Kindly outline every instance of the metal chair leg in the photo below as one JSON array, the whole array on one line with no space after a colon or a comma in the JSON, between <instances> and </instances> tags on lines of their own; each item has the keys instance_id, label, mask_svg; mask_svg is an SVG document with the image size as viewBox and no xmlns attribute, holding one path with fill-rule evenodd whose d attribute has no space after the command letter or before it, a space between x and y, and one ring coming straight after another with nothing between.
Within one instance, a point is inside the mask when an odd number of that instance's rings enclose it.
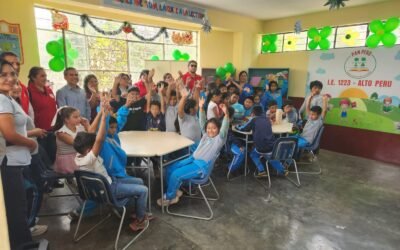
<instances>
[{"instance_id":1,"label":"metal chair leg","mask_svg":"<svg viewBox=\"0 0 400 250\"><path fill-rule=\"evenodd\" d=\"M297 168L297 164L295 160L294 159L290 162L293 163L295 170L295 172L293 173L295 173L297 178L297 182L288 176L285 177L292 183L298 187L302 186L301 185L299 177L299 173ZM293 172L289 172L289 174L291 173Z\"/></svg>"},{"instance_id":2,"label":"metal chair leg","mask_svg":"<svg viewBox=\"0 0 400 250\"><path fill-rule=\"evenodd\" d=\"M82 219L84 210L86 206L87 201L85 200L83 204L83 206L80 213L80 217L79 218L77 227L75 231L74 237L74 241L77 242L86 236L92 231L103 223L108 219L111 217L111 213L110 213L103 219L80 236L78 238L78 233L79 229Z\"/></svg>"},{"instance_id":3,"label":"metal chair leg","mask_svg":"<svg viewBox=\"0 0 400 250\"><path fill-rule=\"evenodd\" d=\"M311 153L313 157L313 161L312 163L304 162L299 162L299 165L312 165L315 161L318 168L318 171L306 171L298 172L298 174L305 174L316 175L320 175L322 173L322 169L319 163L319 161L317 157L312 150L311 152L310 150L310 154ZM316 162L315 160L316 158Z\"/></svg>"}]
</instances>

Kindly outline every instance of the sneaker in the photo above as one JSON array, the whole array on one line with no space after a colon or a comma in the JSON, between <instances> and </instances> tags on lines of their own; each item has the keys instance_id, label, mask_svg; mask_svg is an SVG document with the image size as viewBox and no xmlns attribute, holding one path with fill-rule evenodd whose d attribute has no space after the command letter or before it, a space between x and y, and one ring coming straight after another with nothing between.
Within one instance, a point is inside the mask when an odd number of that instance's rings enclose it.
<instances>
[{"instance_id":1,"label":"sneaker","mask_svg":"<svg viewBox=\"0 0 400 250\"><path fill-rule=\"evenodd\" d=\"M146 227L147 222L148 224L148 219L147 221L145 217L142 221L135 220L131 223L129 225L130 228L135 232L142 230Z\"/></svg>"},{"instance_id":2,"label":"sneaker","mask_svg":"<svg viewBox=\"0 0 400 250\"><path fill-rule=\"evenodd\" d=\"M30 229L32 237L38 236L43 234L48 230L48 226L46 225L36 225L30 228Z\"/></svg>"},{"instance_id":3,"label":"sneaker","mask_svg":"<svg viewBox=\"0 0 400 250\"><path fill-rule=\"evenodd\" d=\"M146 220L151 221L155 219L157 217L152 216L154 215L146 214L145 217ZM135 220L137 219L136 215L137 214L133 213L132 212L131 217L134 221Z\"/></svg>"},{"instance_id":4,"label":"sneaker","mask_svg":"<svg viewBox=\"0 0 400 250\"><path fill-rule=\"evenodd\" d=\"M179 202L179 198L177 195L174 199L170 200L167 200L165 195L164 194L163 198L161 198L157 200L157 204L160 206L167 206L178 203Z\"/></svg>"},{"instance_id":5,"label":"sneaker","mask_svg":"<svg viewBox=\"0 0 400 250\"><path fill-rule=\"evenodd\" d=\"M267 177L268 176L266 172L264 171L260 172L256 175L256 178L260 178Z\"/></svg>"}]
</instances>

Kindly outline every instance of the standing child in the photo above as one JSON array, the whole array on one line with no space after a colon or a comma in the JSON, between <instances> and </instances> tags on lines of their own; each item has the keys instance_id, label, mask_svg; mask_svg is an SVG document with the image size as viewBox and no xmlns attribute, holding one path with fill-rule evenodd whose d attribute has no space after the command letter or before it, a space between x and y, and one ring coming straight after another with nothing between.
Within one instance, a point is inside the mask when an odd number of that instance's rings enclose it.
<instances>
[{"instance_id":1,"label":"standing child","mask_svg":"<svg viewBox=\"0 0 400 250\"><path fill-rule=\"evenodd\" d=\"M253 96L249 96L245 98L244 103L244 107L245 111L244 113L244 117L249 117L251 116L254 105L254 100Z\"/></svg>"},{"instance_id":2,"label":"standing child","mask_svg":"<svg viewBox=\"0 0 400 250\"><path fill-rule=\"evenodd\" d=\"M167 206L178 202L180 193L178 190L182 182L195 178L201 178L208 174L210 165L216 158L225 142L229 127L229 114L226 106L221 103L221 108L225 115L222 124L215 118L209 119L206 123L204 108L203 110L204 99L202 98L199 102L199 108L201 109L200 116L200 123L204 125L204 134L199 145L193 155L180 161L174 163L168 167L166 177L168 186L167 187L167 192L157 202L157 204Z\"/></svg>"},{"instance_id":3,"label":"standing child","mask_svg":"<svg viewBox=\"0 0 400 250\"><path fill-rule=\"evenodd\" d=\"M321 115L323 116L324 118L327 111L327 103L326 98L325 98L321 95L321 91L323 87L323 86L322 82L318 81L312 81L310 84L310 95L306 97L299 111L300 117L301 119L303 112L307 114L302 118L307 119L309 114L307 111L307 103L309 103L309 108L314 107L312 106L317 106L321 107L322 111Z\"/></svg>"},{"instance_id":4,"label":"standing child","mask_svg":"<svg viewBox=\"0 0 400 250\"><path fill-rule=\"evenodd\" d=\"M264 108L266 108L266 105L272 100L276 101L278 108L281 109L282 107L283 101L281 91L279 88L278 83L275 81L270 81L269 84L269 90L265 92L263 97L262 98L261 102Z\"/></svg>"},{"instance_id":5,"label":"standing child","mask_svg":"<svg viewBox=\"0 0 400 250\"><path fill-rule=\"evenodd\" d=\"M158 89L158 93L160 100L161 101L151 101L151 91L148 91L147 96L146 94L147 104L146 128L146 130L151 131L165 131L166 129L165 120L165 116L164 99L162 95L163 85L160 85L160 88ZM148 90L149 89L150 89L152 84L155 84L151 82L146 82Z\"/></svg>"},{"instance_id":6,"label":"standing child","mask_svg":"<svg viewBox=\"0 0 400 250\"><path fill-rule=\"evenodd\" d=\"M138 183L137 179L129 178L118 178L114 176L110 177L107 172L106 168L104 167L103 160L99 155L105 139L106 127L106 117L109 113L103 108L101 111L101 120L99 129L97 135L95 133L79 132L74 140L73 145L75 149L78 153L75 158L75 163L82 170L94 172L99 174L105 177L111 186L111 191L116 198L121 199L129 198L137 200L135 209L136 217L129 226L134 231L136 231L144 229L147 223L148 219L145 212L147 203L148 189L143 185Z\"/></svg>"},{"instance_id":7,"label":"standing child","mask_svg":"<svg viewBox=\"0 0 400 250\"><path fill-rule=\"evenodd\" d=\"M177 94L175 90L172 90L173 88L175 89L175 83L173 80L169 82L168 87L166 93L166 108L165 113L166 131L169 132L177 132L175 125L175 122L177 118L178 110L177 98Z\"/></svg>"},{"instance_id":8,"label":"standing child","mask_svg":"<svg viewBox=\"0 0 400 250\"><path fill-rule=\"evenodd\" d=\"M218 88L213 90L211 90L207 98L208 103L207 112L207 119L215 118L220 119L223 115L220 108L219 109L219 105L221 101L221 93Z\"/></svg>"}]
</instances>

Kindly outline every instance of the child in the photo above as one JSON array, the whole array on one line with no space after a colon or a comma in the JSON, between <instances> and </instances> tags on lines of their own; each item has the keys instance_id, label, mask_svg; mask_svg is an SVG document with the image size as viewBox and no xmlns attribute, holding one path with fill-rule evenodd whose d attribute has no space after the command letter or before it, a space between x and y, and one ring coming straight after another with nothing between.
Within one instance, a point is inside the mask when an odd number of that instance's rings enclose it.
<instances>
[{"instance_id":1,"label":"child","mask_svg":"<svg viewBox=\"0 0 400 250\"><path fill-rule=\"evenodd\" d=\"M233 109L234 109L234 113L233 117L234 121L239 121L243 119L244 117L245 110L242 104L239 103L239 92L237 89L235 92L231 93L230 98L230 104Z\"/></svg>"},{"instance_id":2,"label":"child","mask_svg":"<svg viewBox=\"0 0 400 250\"><path fill-rule=\"evenodd\" d=\"M159 90L158 88L158 93L160 100L161 101L151 101L151 91L148 91L147 95L146 93L147 105L146 127L146 130L151 131L165 131L166 129L165 120L165 116L164 99L162 95L163 86L161 84ZM153 83L145 83L147 84L147 88L150 89L151 87L149 86Z\"/></svg>"},{"instance_id":3,"label":"child","mask_svg":"<svg viewBox=\"0 0 400 250\"><path fill-rule=\"evenodd\" d=\"M321 94L321 89L322 91L323 86L322 82L318 81L312 81L310 84L310 95L306 97L299 111L300 117L301 118L302 118L301 114L306 113L306 116L304 116L304 119L307 119L309 113L305 112L307 111L307 106L308 100L310 100L310 104L309 108L313 107L314 106L318 106L322 108L322 112L321 114L324 118L327 110L327 105L326 101Z\"/></svg>"},{"instance_id":4,"label":"child","mask_svg":"<svg viewBox=\"0 0 400 250\"><path fill-rule=\"evenodd\" d=\"M168 132L177 132L176 128L175 127L175 122L177 118L178 110L177 98L177 94L175 90L172 90L172 88L175 88L175 84L173 80L169 83L166 94L166 101L167 101L165 114L166 130Z\"/></svg>"},{"instance_id":5,"label":"child","mask_svg":"<svg viewBox=\"0 0 400 250\"><path fill-rule=\"evenodd\" d=\"M256 105L261 106L262 104L261 105L261 100L259 95L255 95L254 98L254 105Z\"/></svg>"},{"instance_id":6,"label":"child","mask_svg":"<svg viewBox=\"0 0 400 250\"><path fill-rule=\"evenodd\" d=\"M261 102L264 108L266 108L266 106L271 100L275 100L277 103L278 108L281 109L282 107L282 101L283 103L282 97L281 90L280 90L277 82L275 81L270 81L269 84L269 90L265 92Z\"/></svg>"},{"instance_id":7,"label":"child","mask_svg":"<svg viewBox=\"0 0 400 250\"><path fill-rule=\"evenodd\" d=\"M221 94L227 93L228 91L227 86L224 84L220 84L218 87L219 91L220 89Z\"/></svg>"},{"instance_id":8,"label":"child","mask_svg":"<svg viewBox=\"0 0 400 250\"><path fill-rule=\"evenodd\" d=\"M283 113L281 109L278 109L278 105L276 101L275 100L271 100L268 105L268 109L266 113L266 116L270 119L272 124L279 124L279 123L282 119L282 113Z\"/></svg>"},{"instance_id":9,"label":"child","mask_svg":"<svg viewBox=\"0 0 400 250\"><path fill-rule=\"evenodd\" d=\"M222 147L225 143L229 127L229 118L228 107L221 103L221 109L225 115L221 126L220 123L217 119L213 118L206 122L204 108L203 110L204 99L202 98L199 102L199 108L201 109L200 116L200 123L204 124L204 134L195 152L190 157L174 163L168 167L166 177L168 185L166 194L156 202L161 206L166 206L177 203L181 194L178 190L182 182L195 178L201 178L208 174L210 163L215 160Z\"/></svg>"},{"instance_id":10,"label":"child","mask_svg":"<svg viewBox=\"0 0 400 250\"><path fill-rule=\"evenodd\" d=\"M140 92L139 88L135 87L131 87L128 91L128 93L127 98L132 99L132 104L131 102L128 108L129 113L127 117L122 121L123 131L145 131L146 129L146 114L144 111L146 103L145 99L140 97ZM114 106L112 102L111 105L113 105Z\"/></svg>"},{"instance_id":11,"label":"child","mask_svg":"<svg viewBox=\"0 0 400 250\"><path fill-rule=\"evenodd\" d=\"M89 126L88 120L81 118L79 110L71 107L61 107L57 112L55 118L52 123L53 127L53 131L55 132L57 149L56 154L56 158L54 170L56 172L64 174L70 174L74 172L77 168L74 160L76 153L73 147L73 141L78 132L86 131L91 132L95 132L99 120L99 116L96 117L93 123Z\"/></svg>"},{"instance_id":12,"label":"child","mask_svg":"<svg viewBox=\"0 0 400 250\"><path fill-rule=\"evenodd\" d=\"M226 145L228 150L233 154L233 158L231 162L228 167L228 173L232 174L233 176L237 176L237 171L243 162L245 154L246 154L244 142L236 137L233 132L231 128L229 128L228 133L227 141ZM233 120L234 115L235 111L231 105L228 110L231 121Z\"/></svg>"},{"instance_id":13,"label":"child","mask_svg":"<svg viewBox=\"0 0 400 250\"><path fill-rule=\"evenodd\" d=\"M254 104L254 100L253 96L249 96L245 98L244 103L244 107L245 111L244 113L244 117L249 117L251 116Z\"/></svg>"},{"instance_id":14,"label":"child","mask_svg":"<svg viewBox=\"0 0 400 250\"><path fill-rule=\"evenodd\" d=\"M230 106L230 95L226 92L227 93L222 93L221 98L221 103L222 103L228 107Z\"/></svg>"},{"instance_id":15,"label":"child","mask_svg":"<svg viewBox=\"0 0 400 250\"><path fill-rule=\"evenodd\" d=\"M250 154L250 156L256 166L258 170L257 177L265 177L266 175L265 169L263 165L260 160L260 153L268 153L272 151L275 139L272 131L272 127L270 121L264 114L263 110L261 106L254 106L252 114L252 118L248 122L241 126L238 126L238 129L242 131L252 131L253 133L254 148ZM283 168L281 169L277 169L279 173L283 173ZM240 167L241 161L239 165Z\"/></svg>"},{"instance_id":16,"label":"child","mask_svg":"<svg viewBox=\"0 0 400 250\"><path fill-rule=\"evenodd\" d=\"M309 115L310 113L309 118L306 123L300 136L297 136L298 140L298 146L300 150L309 145L313 142L319 130L323 125L322 116L322 108L318 106L313 106L310 110Z\"/></svg>"},{"instance_id":17,"label":"child","mask_svg":"<svg viewBox=\"0 0 400 250\"><path fill-rule=\"evenodd\" d=\"M134 232L145 228L148 219L145 213L147 203L148 189L144 185L138 184L138 180L131 178L117 178L114 176L110 177L107 172L103 164L103 160L99 155L101 149L105 138L106 128L106 121L107 111L103 108L101 111L101 120L99 129L97 135L95 133L79 132L74 140L73 146L78 153L75 158L75 163L82 170L94 172L103 175L109 183L111 187L111 191L116 198L121 199L129 198L132 199L136 199L135 218L129 226Z\"/></svg>"},{"instance_id":18,"label":"child","mask_svg":"<svg viewBox=\"0 0 400 250\"><path fill-rule=\"evenodd\" d=\"M296 125L298 120L298 114L296 110L293 106L291 101L289 100L288 100L284 102L283 107L284 115L283 113L284 118L283 121Z\"/></svg>"},{"instance_id":19,"label":"child","mask_svg":"<svg viewBox=\"0 0 400 250\"><path fill-rule=\"evenodd\" d=\"M209 101L207 109L207 119L215 118L220 119L223 115L218 105L220 104L221 100L221 93L218 88L213 90L211 90L207 98L208 102Z\"/></svg>"}]
</instances>

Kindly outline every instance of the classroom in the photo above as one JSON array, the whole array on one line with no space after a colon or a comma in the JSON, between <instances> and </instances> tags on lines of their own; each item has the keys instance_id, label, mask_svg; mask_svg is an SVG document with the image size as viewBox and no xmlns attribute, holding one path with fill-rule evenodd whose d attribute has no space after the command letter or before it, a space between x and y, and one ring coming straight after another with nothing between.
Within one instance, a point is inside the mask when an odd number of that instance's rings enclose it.
<instances>
[{"instance_id":1,"label":"classroom","mask_svg":"<svg viewBox=\"0 0 400 250\"><path fill-rule=\"evenodd\" d=\"M191 0L1 0L0 8L0 250L95 249L297 249L317 250L344 249L398 249L400 242L400 76L400 0L291 0L285 1Z\"/></svg>"}]
</instances>

